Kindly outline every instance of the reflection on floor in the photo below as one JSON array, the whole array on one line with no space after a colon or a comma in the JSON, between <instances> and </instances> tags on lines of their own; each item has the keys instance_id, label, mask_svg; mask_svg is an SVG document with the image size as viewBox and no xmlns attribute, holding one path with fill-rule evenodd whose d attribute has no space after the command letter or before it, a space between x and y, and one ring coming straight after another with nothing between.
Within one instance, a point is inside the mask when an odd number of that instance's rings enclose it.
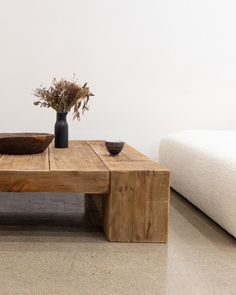
<instances>
[{"instance_id":1,"label":"reflection on floor","mask_svg":"<svg viewBox=\"0 0 236 295\"><path fill-rule=\"evenodd\" d=\"M221 295L236 294L236 240L175 192L172 192L171 201L169 240L169 244L142 244L110 243L106 241L103 233L99 216L84 210L84 199L82 195L56 194L0 194L0 295L28 294L33 295L48 294L52 295L89 294L132 294L146 294L203 295L207 294Z\"/></svg>"}]
</instances>

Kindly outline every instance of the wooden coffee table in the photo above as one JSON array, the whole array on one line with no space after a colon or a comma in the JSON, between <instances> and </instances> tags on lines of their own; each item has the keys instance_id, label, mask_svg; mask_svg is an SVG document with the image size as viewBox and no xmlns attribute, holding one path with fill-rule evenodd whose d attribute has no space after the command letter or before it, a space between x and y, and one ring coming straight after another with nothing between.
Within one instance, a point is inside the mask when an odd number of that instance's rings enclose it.
<instances>
[{"instance_id":1,"label":"wooden coffee table","mask_svg":"<svg viewBox=\"0 0 236 295\"><path fill-rule=\"evenodd\" d=\"M102 208L104 229L106 236L109 241L131 242L167 242L169 199L169 170L148 159L148 158L131 147L126 144L123 152L118 156L112 157L108 154L103 141L71 141L69 149L55 149L51 145L48 150L41 154L21 156L0 155L0 192L72 192L85 193L87 198L102 197Z\"/></svg>"}]
</instances>

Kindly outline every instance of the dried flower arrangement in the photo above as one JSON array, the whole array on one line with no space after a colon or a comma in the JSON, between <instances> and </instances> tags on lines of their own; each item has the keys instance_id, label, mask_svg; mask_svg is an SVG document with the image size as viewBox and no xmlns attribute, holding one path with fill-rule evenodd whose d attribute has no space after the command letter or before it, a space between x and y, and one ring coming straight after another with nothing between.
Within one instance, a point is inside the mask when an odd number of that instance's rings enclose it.
<instances>
[{"instance_id":1,"label":"dried flower arrangement","mask_svg":"<svg viewBox=\"0 0 236 295\"><path fill-rule=\"evenodd\" d=\"M77 79L74 77L72 81L69 81L64 79L58 80L54 78L50 87L48 88L42 86L34 90L34 95L40 99L34 102L35 106L39 105L40 107L53 108L56 112L61 113L69 113L73 107L73 118L80 120L81 110L83 114L83 112L88 109L88 104L90 97L95 95L90 92L90 90L86 83L82 86L79 85Z\"/></svg>"}]
</instances>

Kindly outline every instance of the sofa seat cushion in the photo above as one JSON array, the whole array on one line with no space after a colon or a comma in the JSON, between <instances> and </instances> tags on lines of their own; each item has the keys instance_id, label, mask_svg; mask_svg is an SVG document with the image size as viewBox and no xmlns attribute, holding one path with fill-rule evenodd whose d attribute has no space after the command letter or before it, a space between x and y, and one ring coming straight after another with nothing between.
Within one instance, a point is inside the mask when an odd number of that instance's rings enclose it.
<instances>
[{"instance_id":1,"label":"sofa seat cushion","mask_svg":"<svg viewBox=\"0 0 236 295\"><path fill-rule=\"evenodd\" d=\"M184 131L169 135L161 141L159 157L161 163L168 167L171 171L171 184L173 188L200 209L236 238L236 131Z\"/></svg>"}]
</instances>

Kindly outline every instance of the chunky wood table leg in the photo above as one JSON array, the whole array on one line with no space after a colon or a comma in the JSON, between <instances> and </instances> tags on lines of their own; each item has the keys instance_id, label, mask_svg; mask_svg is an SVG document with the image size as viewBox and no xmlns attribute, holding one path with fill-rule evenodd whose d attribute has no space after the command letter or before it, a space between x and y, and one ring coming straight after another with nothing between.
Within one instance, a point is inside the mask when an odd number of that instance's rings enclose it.
<instances>
[{"instance_id":1,"label":"chunky wood table leg","mask_svg":"<svg viewBox=\"0 0 236 295\"><path fill-rule=\"evenodd\" d=\"M109 241L132 242L167 242L168 226L169 196L169 191L170 187L169 180L170 173L167 168L152 161L128 145L125 145L121 154L116 157L111 157L105 147L104 142L94 141L89 141L88 143L93 151L96 153L110 171L109 192L103 195L103 208L104 230Z\"/></svg>"},{"instance_id":2,"label":"chunky wood table leg","mask_svg":"<svg viewBox=\"0 0 236 295\"><path fill-rule=\"evenodd\" d=\"M104 195L103 206L104 230L109 241L130 242L167 242L168 230L169 193L169 171L112 171L111 175L110 194Z\"/></svg>"}]
</instances>

